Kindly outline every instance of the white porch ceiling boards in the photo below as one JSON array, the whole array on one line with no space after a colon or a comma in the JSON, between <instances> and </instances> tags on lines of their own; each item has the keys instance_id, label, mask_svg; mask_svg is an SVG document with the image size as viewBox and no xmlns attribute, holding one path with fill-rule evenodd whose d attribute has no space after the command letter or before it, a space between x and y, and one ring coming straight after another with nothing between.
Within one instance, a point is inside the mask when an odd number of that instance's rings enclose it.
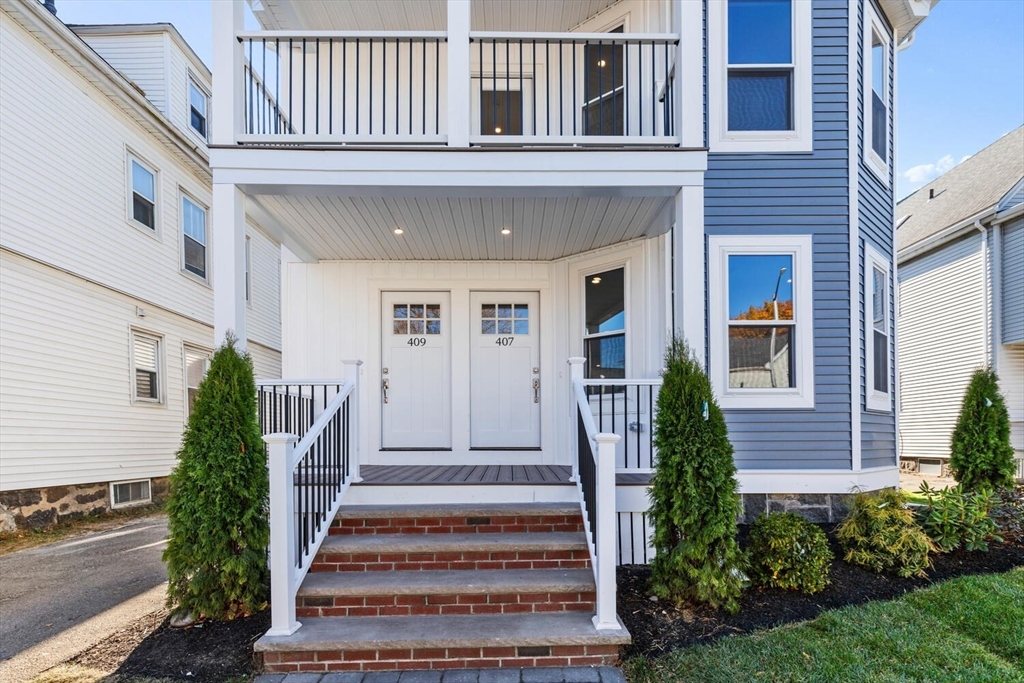
<instances>
[{"instance_id":1,"label":"white porch ceiling boards","mask_svg":"<svg viewBox=\"0 0 1024 683\"><path fill-rule=\"evenodd\" d=\"M251 5L264 8L255 12L265 29L342 30L417 30L444 31L447 23L447 0L291 0L251 0ZM472 31L567 31L615 3L618 0L473 0L471 8Z\"/></svg>"},{"instance_id":2,"label":"white porch ceiling boards","mask_svg":"<svg viewBox=\"0 0 1024 683\"><path fill-rule=\"evenodd\" d=\"M325 260L551 260L667 231L673 200L661 197L612 198L608 197L504 198L435 198L262 195L255 198L273 219L305 246L314 258ZM506 226L513 231L506 237L499 232ZM398 226L405 232L399 236L392 232Z\"/></svg>"}]
</instances>

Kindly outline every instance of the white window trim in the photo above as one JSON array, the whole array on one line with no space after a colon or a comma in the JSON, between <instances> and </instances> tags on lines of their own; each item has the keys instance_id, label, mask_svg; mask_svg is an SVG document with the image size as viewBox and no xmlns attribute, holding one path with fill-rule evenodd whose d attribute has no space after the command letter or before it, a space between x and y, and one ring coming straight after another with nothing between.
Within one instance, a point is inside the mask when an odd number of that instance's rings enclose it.
<instances>
[{"instance_id":1,"label":"white window trim","mask_svg":"<svg viewBox=\"0 0 1024 683\"><path fill-rule=\"evenodd\" d=\"M808 235L750 235L746 236L709 236L709 311L711 363L711 379L722 409L812 409L815 405L813 293L813 280L812 237ZM795 366L797 386L793 388L758 388L730 389L728 382L728 256L735 254L787 254L792 256L795 279L793 291L795 329L794 336L797 352Z\"/></svg>"},{"instance_id":2,"label":"white window trim","mask_svg":"<svg viewBox=\"0 0 1024 683\"><path fill-rule=\"evenodd\" d=\"M712 153L804 153L813 152L812 54L812 30L811 1L793 0L792 56L793 60L793 117L794 129L790 131L728 131L728 0L709 0L708 7L708 116L709 148Z\"/></svg>"},{"instance_id":3,"label":"white window trim","mask_svg":"<svg viewBox=\"0 0 1024 683\"><path fill-rule=\"evenodd\" d=\"M131 327L130 332L129 364L130 372L130 393L133 405L161 406L166 405L167 391L166 381L165 340L163 336L149 331ZM156 364L158 397L154 399L137 396L136 389L135 342L138 336L156 342L157 346L156 355Z\"/></svg>"},{"instance_id":4,"label":"white window trim","mask_svg":"<svg viewBox=\"0 0 1024 683\"><path fill-rule=\"evenodd\" d=\"M186 125L191 134L204 141L204 143L208 142L211 128L211 118L210 113L212 96L208 88L204 87L191 71L189 71L186 88ZM206 109L205 113L206 127L206 137L199 133L191 124L191 94L190 85L194 85L196 89L204 95L206 99Z\"/></svg>"},{"instance_id":5,"label":"white window trim","mask_svg":"<svg viewBox=\"0 0 1024 683\"><path fill-rule=\"evenodd\" d=\"M891 46L890 34L870 3L865 5L865 14L863 44L863 66L862 76L863 94L862 92L864 129L863 144L863 154L865 163L888 188L889 184L889 169L888 158L892 156L891 144L888 138L888 131L892 117L892 94L890 86L892 64L890 56ZM886 145L887 159L882 159L873 148L873 123L872 110L873 75L872 36L873 32L882 37L884 58L886 63L883 73L884 102L886 107Z\"/></svg>"},{"instance_id":6,"label":"white window trim","mask_svg":"<svg viewBox=\"0 0 1024 683\"><path fill-rule=\"evenodd\" d=\"M198 200L194 194L179 186L178 196L179 230L180 235L179 242L179 251L180 255L179 269L182 274L197 282L211 288L212 276L212 267L210 229L210 208L207 204ZM206 234L206 241L204 245L205 253L205 278L187 269L185 263L185 237L183 200L187 199L205 212L205 222L204 227Z\"/></svg>"},{"instance_id":7,"label":"white window trim","mask_svg":"<svg viewBox=\"0 0 1024 683\"><path fill-rule=\"evenodd\" d=\"M892 349L893 317L890 302L892 292L891 271L891 263L879 251L869 244L865 244L864 286L865 298L863 328L863 342L865 350L865 367L864 371L865 391L865 410L888 413L892 412L892 353L887 363L889 378L887 383L888 391L880 392L875 390L873 384L874 365L873 322L872 306L873 302L873 273L875 269L885 272L886 291L885 295L887 348Z\"/></svg>"},{"instance_id":8,"label":"white window trim","mask_svg":"<svg viewBox=\"0 0 1024 683\"><path fill-rule=\"evenodd\" d=\"M183 379L182 386L183 392L184 422L187 423L189 416L188 391L189 390L188 369L188 353L190 350L198 354L204 354L207 358L207 372L209 369L209 364L212 360L213 350L202 345L189 342L182 342L182 361Z\"/></svg>"},{"instance_id":9,"label":"white window trim","mask_svg":"<svg viewBox=\"0 0 1024 683\"><path fill-rule=\"evenodd\" d=\"M110 509L118 509L146 505L152 503L152 483L151 479L144 478L139 479L111 482L109 484ZM147 482L149 494L147 498L134 501L119 503L115 503L115 496L114 494L115 486L125 484L140 483Z\"/></svg>"},{"instance_id":10,"label":"white window trim","mask_svg":"<svg viewBox=\"0 0 1024 683\"><path fill-rule=\"evenodd\" d=\"M125 158L126 216L126 222L143 233L159 241L161 237L161 219L162 215L160 197L161 193L160 172L155 166L130 149L126 148ZM154 224L152 228L134 219L133 202L134 187L133 189L132 165L133 160L148 171L154 175Z\"/></svg>"},{"instance_id":11,"label":"white window trim","mask_svg":"<svg viewBox=\"0 0 1024 683\"><path fill-rule=\"evenodd\" d=\"M251 235L246 235L245 240L245 297L247 308L252 308L253 281L252 262L251 239Z\"/></svg>"}]
</instances>

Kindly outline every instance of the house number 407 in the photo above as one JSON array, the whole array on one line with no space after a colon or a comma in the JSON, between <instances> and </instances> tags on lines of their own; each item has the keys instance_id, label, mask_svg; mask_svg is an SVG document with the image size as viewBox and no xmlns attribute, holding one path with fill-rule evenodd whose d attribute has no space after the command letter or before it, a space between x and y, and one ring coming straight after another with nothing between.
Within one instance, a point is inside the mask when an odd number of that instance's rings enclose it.
<instances>
[{"instance_id":1,"label":"house number 407","mask_svg":"<svg viewBox=\"0 0 1024 683\"><path fill-rule=\"evenodd\" d=\"M496 345L503 346L511 346L515 338L510 336L506 336L504 337L498 337L495 342Z\"/></svg>"}]
</instances>

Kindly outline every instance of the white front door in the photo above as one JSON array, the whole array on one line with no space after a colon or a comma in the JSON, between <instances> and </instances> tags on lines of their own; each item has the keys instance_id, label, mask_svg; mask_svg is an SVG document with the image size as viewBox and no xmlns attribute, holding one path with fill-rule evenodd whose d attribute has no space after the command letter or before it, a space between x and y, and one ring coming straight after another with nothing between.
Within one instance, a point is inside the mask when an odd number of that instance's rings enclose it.
<instances>
[{"instance_id":1,"label":"white front door","mask_svg":"<svg viewBox=\"0 0 1024 683\"><path fill-rule=\"evenodd\" d=\"M540 447L540 411L542 395L540 368L539 294L535 292L473 292L470 297L471 345L470 371L471 375L471 447L482 449L534 449Z\"/></svg>"},{"instance_id":2,"label":"white front door","mask_svg":"<svg viewBox=\"0 0 1024 683\"><path fill-rule=\"evenodd\" d=\"M382 356L381 379L382 447L386 449L447 449L451 447L451 360L450 345L451 335L450 296L448 292L384 292L382 296Z\"/></svg>"}]
</instances>

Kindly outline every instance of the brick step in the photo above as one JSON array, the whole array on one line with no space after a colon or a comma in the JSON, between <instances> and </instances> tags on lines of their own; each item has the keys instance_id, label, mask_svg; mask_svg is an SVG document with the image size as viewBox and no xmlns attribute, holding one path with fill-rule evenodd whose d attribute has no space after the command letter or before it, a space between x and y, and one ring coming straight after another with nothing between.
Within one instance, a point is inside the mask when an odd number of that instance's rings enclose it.
<instances>
[{"instance_id":1,"label":"brick step","mask_svg":"<svg viewBox=\"0 0 1024 683\"><path fill-rule=\"evenodd\" d=\"M290 636L264 636L257 641L254 648L262 657L267 672L321 671L354 671L513 667L592 666L613 664L619 657L619 647L631 641L624 627L616 631L596 631L587 613L567 612L554 614L389 617L326 617L305 619L301 628Z\"/></svg>"},{"instance_id":2,"label":"brick step","mask_svg":"<svg viewBox=\"0 0 1024 683\"><path fill-rule=\"evenodd\" d=\"M532 569L528 570L483 571L475 570L364 572L318 572L308 574L297 593L297 617L347 617L470 614L497 614L584 611L592 614L596 608L596 594L592 570L587 569Z\"/></svg>"},{"instance_id":3,"label":"brick step","mask_svg":"<svg viewBox=\"0 0 1024 683\"><path fill-rule=\"evenodd\" d=\"M444 533L512 533L535 532L577 532L585 530L579 505L553 504L504 504L500 505L458 505L442 506L426 505L358 506L343 507L338 513L328 533L337 535L411 534Z\"/></svg>"},{"instance_id":4,"label":"brick step","mask_svg":"<svg viewBox=\"0 0 1024 683\"><path fill-rule=\"evenodd\" d=\"M326 537L311 568L311 572L330 571L354 572L359 571L459 570L536 569L581 569L590 567L590 557L585 535L581 532L533 532L498 534L464 534L460 533L432 534L337 535Z\"/></svg>"}]
</instances>

